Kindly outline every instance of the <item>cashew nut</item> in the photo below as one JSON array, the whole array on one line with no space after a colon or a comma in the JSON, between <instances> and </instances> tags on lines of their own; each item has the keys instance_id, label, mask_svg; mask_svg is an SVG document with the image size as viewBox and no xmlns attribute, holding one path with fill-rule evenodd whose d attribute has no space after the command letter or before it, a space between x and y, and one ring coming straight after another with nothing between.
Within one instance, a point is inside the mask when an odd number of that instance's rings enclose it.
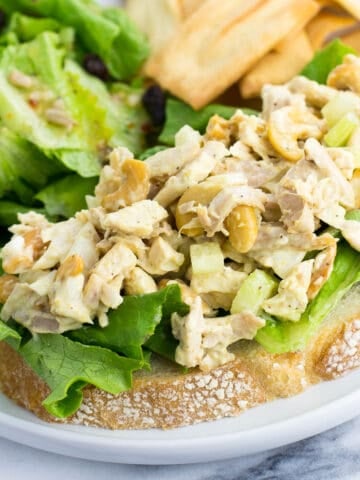
<instances>
[{"instance_id":1,"label":"cashew nut","mask_svg":"<svg viewBox=\"0 0 360 480\"><path fill-rule=\"evenodd\" d=\"M190 237L195 237L203 234L204 231L201 225L195 226L190 223L196 219L196 213L194 212L181 213L181 206L191 202L195 205L201 205L208 206L213 198L220 192L223 187L222 185L209 182L202 182L186 190L178 202L175 214L177 228L182 233Z\"/></svg>"},{"instance_id":2,"label":"cashew nut","mask_svg":"<svg viewBox=\"0 0 360 480\"><path fill-rule=\"evenodd\" d=\"M301 159L304 155L303 149L299 147L298 140L303 140L309 137L319 139L323 136L322 125L323 122L314 115L304 106L300 106L292 105L276 110L271 113L268 125L268 138L273 147L281 156L290 161L295 162Z\"/></svg>"},{"instance_id":3,"label":"cashew nut","mask_svg":"<svg viewBox=\"0 0 360 480\"><path fill-rule=\"evenodd\" d=\"M72 276L76 276L84 271L84 262L81 256L75 254L67 258L60 266L57 273L57 278L59 281Z\"/></svg>"},{"instance_id":4,"label":"cashew nut","mask_svg":"<svg viewBox=\"0 0 360 480\"><path fill-rule=\"evenodd\" d=\"M340 90L349 89L357 93L360 93L360 59L354 55L349 54L345 56L343 63L332 70L327 79L327 84L330 86Z\"/></svg>"},{"instance_id":5,"label":"cashew nut","mask_svg":"<svg viewBox=\"0 0 360 480\"><path fill-rule=\"evenodd\" d=\"M232 132L233 128L231 122L223 118L218 115L213 115L210 119L207 126L206 133L206 139L209 140L222 141L225 145L229 145Z\"/></svg>"},{"instance_id":6,"label":"cashew nut","mask_svg":"<svg viewBox=\"0 0 360 480\"><path fill-rule=\"evenodd\" d=\"M235 250L240 253L246 253L251 249L255 242L258 234L259 224L255 208L244 205L239 205L234 208L225 220L224 224L229 234L229 241Z\"/></svg>"},{"instance_id":7,"label":"cashew nut","mask_svg":"<svg viewBox=\"0 0 360 480\"><path fill-rule=\"evenodd\" d=\"M107 181L103 188L106 192L101 201L101 205L105 208L112 211L116 210L120 207L123 207L131 205L136 202L146 199L150 189L150 176L148 167L146 163L135 159L126 159L121 166L121 175L113 177L112 179ZM96 193L101 193L99 187Z\"/></svg>"}]
</instances>

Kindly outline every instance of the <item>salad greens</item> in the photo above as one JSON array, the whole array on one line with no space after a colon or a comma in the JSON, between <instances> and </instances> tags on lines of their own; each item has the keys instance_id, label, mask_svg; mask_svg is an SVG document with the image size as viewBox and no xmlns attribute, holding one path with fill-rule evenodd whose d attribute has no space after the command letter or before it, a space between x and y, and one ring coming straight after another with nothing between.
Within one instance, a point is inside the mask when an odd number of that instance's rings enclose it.
<instances>
[{"instance_id":1,"label":"salad greens","mask_svg":"<svg viewBox=\"0 0 360 480\"><path fill-rule=\"evenodd\" d=\"M52 216L71 217L77 212L86 208L86 201L85 197L88 193L93 191L97 182L97 178L83 178L77 175L68 175L52 183L36 194L34 198L40 200L44 205L47 214Z\"/></svg>"},{"instance_id":2,"label":"salad greens","mask_svg":"<svg viewBox=\"0 0 360 480\"><path fill-rule=\"evenodd\" d=\"M130 389L132 384L132 371L140 369L144 364L140 361L123 357L107 349L79 344L61 335L44 334L31 338L24 346L20 347L19 352L26 362L48 385L52 391L43 403L45 408L52 414L58 417L66 417L72 414L80 407L82 400L82 389L88 384L92 384L105 391L115 394Z\"/></svg>"},{"instance_id":3,"label":"salad greens","mask_svg":"<svg viewBox=\"0 0 360 480\"><path fill-rule=\"evenodd\" d=\"M31 203L33 197L37 190L45 186L51 177L65 170L57 161L49 162L47 158L37 147L15 133L3 126L0 129L0 198L6 196L10 197L13 196L25 204Z\"/></svg>"},{"instance_id":4,"label":"salad greens","mask_svg":"<svg viewBox=\"0 0 360 480\"><path fill-rule=\"evenodd\" d=\"M298 322L281 321L268 317L267 325L258 331L256 340L268 350L273 353L283 353L291 351L302 350L306 345L311 336L315 333L328 313L332 310L351 287L356 283L360 281L360 253L354 250L343 240L338 246L338 249L332 272L329 278L313 301L309 303L308 307Z\"/></svg>"},{"instance_id":5,"label":"salad greens","mask_svg":"<svg viewBox=\"0 0 360 480\"><path fill-rule=\"evenodd\" d=\"M171 285L166 288L151 294L135 296L126 296L123 302L117 309L110 312L109 317L109 325L104 328L97 326L91 327L84 327L69 333L70 338L91 345L98 345L126 355L134 359L144 360L144 353L141 347L145 344L151 351L157 348L154 343L146 341L155 336L157 339L156 344L160 343L160 336L162 341L167 341L162 336L160 331L156 330L161 321L166 322L170 319L172 312L177 312L183 315L188 313L189 309L181 300L181 294L178 285ZM165 346L158 348L165 349ZM175 349L172 353L173 358Z\"/></svg>"},{"instance_id":6,"label":"salad greens","mask_svg":"<svg viewBox=\"0 0 360 480\"><path fill-rule=\"evenodd\" d=\"M0 321L0 340L5 340L17 350L27 364L47 383L52 391L43 404L48 412L58 417L65 417L74 413L80 406L82 399L82 390L88 383L114 394L131 388L133 371L149 366L148 354L142 347L158 351L146 342L150 336L157 338L157 343L161 345L162 337L158 336L156 328L164 322L168 322L172 313L177 312L182 315L188 312L188 306L182 302L179 285L171 285L153 294L126 297L123 304L109 314L109 326L105 328L95 327L85 327L71 332L66 336L58 334L39 334L27 340L10 326ZM120 352L126 356L119 356ZM163 350L169 347L164 345Z\"/></svg>"},{"instance_id":7,"label":"salad greens","mask_svg":"<svg viewBox=\"0 0 360 480\"><path fill-rule=\"evenodd\" d=\"M126 14L124 10L112 8L103 8L91 0L64 0L60 1L46 0L10 0L0 0L0 6L6 13L22 12L29 15L45 17L55 20L66 26L74 28L78 38L84 48L102 58L112 76L117 79L127 79L136 74L149 53L149 47L145 38ZM30 38L34 33L34 22L31 27L27 26L25 38L29 38L30 29Z\"/></svg>"},{"instance_id":8,"label":"salad greens","mask_svg":"<svg viewBox=\"0 0 360 480\"><path fill-rule=\"evenodd\" d=\"M229 119L235 112L237 108L224 105L216 104L209 105L197 111L188 105L181 101L173 98L169 98L166 103L166 121L163 129L159 137L159 142L170 146L174 144L175 135L183 125L189 125L196 130L203 132L205 131L209 119L215 114L227 119Z\"/></svg>"},{"instance_id":9,"label":"salad greens","mask_svg":"<svg viewBox=\"0 0 360 480\"><path fill-rule=\"evenodd\" d=\"M18 221L18 213L25 213L29 211L29 207L11 201L5 200L0 200L0 225L8 227L17 223ZM37 213L47 215L46 209L42 208L31 208L31 210ZM4 240L0 236L0 245L2 244L1 240Z\"/></svg>"},{"instance_id":10,"label":"salad greens","mask_svg":"<svg viewBox=\"0 0 360 480\"><path fill-rule=\"evenodd\" d=\"M145 147L144 127L148 122L148 117L141 104L143 87L103 81L86 72L79 63L87 52L99 54L103 61L109 60L108 68L114 79L130 78L136 72L148 53L147 43L122 10L100 8L96 3L87 0L47 1L17 1L11 2L0 0L0 6L8 15L8 23L0 36L0 200L2 208L0 215L0 227L16 222L15 211L22 212L30 209L44 211L48 216L67 217L85 206L84 195L92 193L102 164L109 150L118 146L125 146L138 155ZM65 191L71 181L73 187L70 194Z\"/></svg>"}]
</instances>

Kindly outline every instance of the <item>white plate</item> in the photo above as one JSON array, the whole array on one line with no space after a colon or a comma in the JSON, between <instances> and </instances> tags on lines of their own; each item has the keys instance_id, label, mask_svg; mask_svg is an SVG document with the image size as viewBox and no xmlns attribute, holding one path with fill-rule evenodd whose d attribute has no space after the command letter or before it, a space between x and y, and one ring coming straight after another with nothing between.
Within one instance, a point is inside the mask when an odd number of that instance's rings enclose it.
<instances>
[{"instance_id":1,"label":"white plate","mask_svg":"<svg viewBox=\"0 0 360 480\"><path fill-rule=\"evenodd\" d=\"M141 431L114 431L76 426L62 426L46 424L12 403L0 394L0 435L8 439L33 447L60 454L93 460L133 464L177 464L221 460L254 453L278 447L319 433L346 421L360 414L360 370L335 381L322 383L293 398L272 402L248 411L237 418L226 419L168 431L153 430Z\"/></svg>"},{"instance_id":2,"label":"white plate","mask_svg":"<svg viewBox=\"0 0 360 480\"><path fill-rule=\"evenodd\" d=\"M41 421L28 412L18 407L0 394L0 436L36 448L60 454L93 460L133 464L170 464L191 463L225 459L255 453L284 445L324 431L348 420L360 414L360 370L339 380L321 384L310 389L306 392L290 399L277 401L255 408L234 419L227 419L169 431L150 430L146 431L113 431L75 426L66 426L50 425ZM116 4L117 0L98 0L105 4Z\"/></svg>"}]
</instances>

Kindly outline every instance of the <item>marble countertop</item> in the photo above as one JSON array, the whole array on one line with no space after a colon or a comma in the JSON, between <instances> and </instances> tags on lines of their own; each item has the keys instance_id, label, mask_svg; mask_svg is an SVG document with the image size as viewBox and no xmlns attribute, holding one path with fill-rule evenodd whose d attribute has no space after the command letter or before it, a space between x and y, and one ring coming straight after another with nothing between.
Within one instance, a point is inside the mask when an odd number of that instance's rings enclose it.
<instances>
[{"instance_id":1,"label":"marble countertop","mask_svg":"<svg viewBox=\"0 0 360 480\"><path fill-rule=\"evenodd\" d=\"M180 480L187 478L194 480L348 480L360 480L360 417L354 420L322 434L294 444L264 453L226 461L202 464L171 466L147 466L123 465L95 462L65 457L35 450L0 438L0 452L1 478L36 480L48 479L55 480L97 480L101 479L112 480Z\"/></svg>"}]
</instances>

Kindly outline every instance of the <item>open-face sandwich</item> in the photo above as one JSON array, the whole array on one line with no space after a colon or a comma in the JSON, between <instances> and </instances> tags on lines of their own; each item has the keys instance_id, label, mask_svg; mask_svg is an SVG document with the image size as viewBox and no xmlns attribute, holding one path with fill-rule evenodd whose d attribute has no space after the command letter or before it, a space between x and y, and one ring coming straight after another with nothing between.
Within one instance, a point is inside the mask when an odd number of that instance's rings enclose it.
<instances>
[{"instance_id":1,"label":"open-face sandwich","mask_svg":"<svg viewBox=\"0 0 360 480\"><path fill-rule=\"evenodd\" d=\"M1 249L4 274L0 279L1 318L0 379L4 393L45 420L115 428L170 428L238 414L244 410L267 401L296 394L309 385L344 374L360 364L360 305L359 301L360 259L360 141L360 59L351 54L329 74L326 86L299 75L283 86L265 86L262 91L263 109L259 116L238 110L229 120L213 115L203 135L186 125L177 133L174 147L162 150L140 162L127 148L117 148L110 154L109 164L103 167L94 196L87 198L88 207L66 221L52 224L44 215L32 212L19 215L19 224L11 226L12 239Z\"/></svg>"}]
</instances>

